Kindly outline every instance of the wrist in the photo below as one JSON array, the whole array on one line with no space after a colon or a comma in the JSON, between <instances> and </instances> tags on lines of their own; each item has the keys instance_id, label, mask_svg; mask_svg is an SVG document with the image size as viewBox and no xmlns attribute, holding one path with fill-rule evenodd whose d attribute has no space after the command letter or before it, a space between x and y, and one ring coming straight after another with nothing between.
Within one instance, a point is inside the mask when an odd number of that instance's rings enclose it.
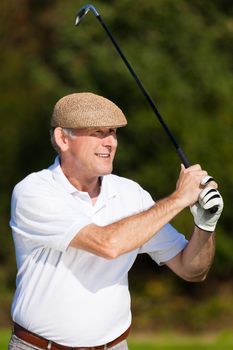
<instances>
[{"instance_id":1,"label":"wrist","mask_svg":"<svg viewBox=\"0 0 233 350\"><path fill-rule=\"evenodd\" d=\"M177 209L178 211L182 211L186 206L187 208L187 205L184 200L182 196L180 195L178 191L175 191L170 195L167 197L172 201L174 205Z\"/></svg>"},{"instance_id":2,"label":"wrist","mask_svg":"<svg viewBox=\"0 0 233 350\"><path fill-rule=\"evenodd\" d=\"M209 228L198 225L195 223L195 227L199 230L207 233L211 235L212 234L215 232L215 227L211 227Z\"/></svg>"}]
</instances>

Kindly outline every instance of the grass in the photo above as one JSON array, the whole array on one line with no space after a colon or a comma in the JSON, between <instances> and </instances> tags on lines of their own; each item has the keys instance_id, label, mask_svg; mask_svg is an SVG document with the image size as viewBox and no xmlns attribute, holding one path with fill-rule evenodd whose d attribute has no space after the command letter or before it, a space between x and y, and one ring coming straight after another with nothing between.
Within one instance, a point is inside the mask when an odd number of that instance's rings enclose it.
<instances>
[{"instance_id":1,"label":"grass","mask_svg":"<svg viewBox=\"0 0 233 350\"><path fill-rule=\"evenodd\" d=\"M220 333L197 336L185 335L184 334L168 333L161 334L157 337L153 336L137 336L129 338L129 346L130 350L229 350L233 350L233 334L231 330L227 331L227 330Z\"/></svg>"},{"instance_id":2,"label":"grass","mask_svg":"<svg viewBox=\"0 0 233 350\"><path fill-rule=\"evenodd\" d=\"M11 334L11 330L9 329L0 329L0 350L7 350L8 346L8 344Z\"/></svg>"},{"instance_id":3,"label":"grass","mask_svg":"<svg viewBox=\"0 0 233 350\"><path fill-rule=\"evenodd\" d=\"M233 350L233 332L229 330L228 332L227 330L220 333L210 335L194 336L182 335L166 333L161 334L157 337L153 336L149 336L143 335L144 336L131 335L129 339L129 349L132 350L229 350ZM8 329L0 329L0 350L7 350L8 342L10 338L11 331Z\"/></svg>"}]
</instances>

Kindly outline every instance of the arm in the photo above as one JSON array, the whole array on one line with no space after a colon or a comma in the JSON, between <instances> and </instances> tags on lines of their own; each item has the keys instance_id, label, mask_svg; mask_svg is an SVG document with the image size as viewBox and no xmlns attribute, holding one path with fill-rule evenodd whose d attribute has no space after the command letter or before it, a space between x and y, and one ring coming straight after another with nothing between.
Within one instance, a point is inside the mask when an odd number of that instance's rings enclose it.
<instances>
[{"instance_id":1,"label":"arm","mask_svg":"<svg viewBox=\"0 0 233 350\"><path fill-rule=\"evenodd\" d=\"M206 186L200 194L197 202L190 207L191 213L193 214L194 220L196 226L189 242L185 249L179 254L168 262L166 265L178 275L188 281L201 281L205 279L212 263L215 252L215 237L214 233L217 222L221 214L223 207L223 200L219 192L215 189L217 184L213 183L214 187L210 186ZM215 212L207 210L214 206L218 209Z\"/></svg>"},{"instance_id":2,"label":"arm","mask_svg":"<svg viewBox=\"0 0 233 350\"><path fill-rule=\"evenodd\" d=\"M80 230L70 243L71 247L83 249L100 256L107 258L115 258L120 255L138 248L146 242L181 211L186 207L196 202L202 189L200 186L201 179L208 174L203 170L198 164L186 169L182 167L175 191L171 195L160 201L148 210L103 227L91 224Z\"/></svg>"},{"instance_id":3,"label":"arm","mask_svg":"<svg viewBox=\"0 0 233 350\"><path fill-rule=\"evenodd\" d=\"M103 227L91 224L83 228L73 239L70 243L70 246L83 249L100 256L111 259L140 247L142 245L146 242L167 223L183 209L183 208L179 201L173 193L172 195L160 201L149 209L136 215L133 215L111 224Z\"/></svg>"},{"instance_id":4,"label":"arm","mask_svg":"<svg viewBox=\"0 0 233 350\"><path fill-rule=\"evenodd\" d=\"M183 251L173 258L166 263L169 268L179 276L185 280L193 282L203 281L206 277L212 263L214 257L215 251L215 234L207 232L195 227L194 231L192 235L188 244Z\"/></svg>"}]
</instances>

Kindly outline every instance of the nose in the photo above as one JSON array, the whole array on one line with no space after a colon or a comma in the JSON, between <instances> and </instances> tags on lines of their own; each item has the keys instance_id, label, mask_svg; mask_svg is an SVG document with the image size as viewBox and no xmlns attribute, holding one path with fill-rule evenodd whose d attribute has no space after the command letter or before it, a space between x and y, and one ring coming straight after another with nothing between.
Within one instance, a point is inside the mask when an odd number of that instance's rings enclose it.
<instances>
[{"instance_id":1,"label":"nose","mask_svg":"<svg viewBox=\"0 0 233 350\"><path fill-rule=\"evenodd\" d=\"M103 146L108 147L116 147L117 145L117 139L116 135L110 134L109 134L105 136L102 141L103 141Z\"/></svg>"},{"instance_id":2,"label":"nose","mask_svg":"<svg viewBox=\"0 0 233 350\"><path fill-rule=\"evenodd\" d=\"M112 129L109 129L105 131L103 135L103 139L110 140L116 140L117 136L116 138L116 130Z\"/></svg>"}]
</instances>

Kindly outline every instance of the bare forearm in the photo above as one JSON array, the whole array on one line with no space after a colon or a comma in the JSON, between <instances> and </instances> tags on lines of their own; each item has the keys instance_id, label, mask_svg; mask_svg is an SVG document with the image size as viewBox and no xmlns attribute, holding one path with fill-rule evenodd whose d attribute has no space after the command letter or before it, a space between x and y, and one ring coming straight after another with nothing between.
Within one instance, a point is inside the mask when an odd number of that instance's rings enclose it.
<instances>
[{"instance_id":1,"label":"bare forearm","mask_svg":"<svg viewBox=\"0 0 233 350\"><path fill-rule=\"evenodd\" d=\"M166 264L169 268L179 276L185 280L192 282L196 282L204 280L209 270L212 263L215 252L215 238L214 233L209 233L201 230L195 227L194 231L185 249L176 256L168 261Z\"/></svg>"},{"instance_id":2,"label":"bare forearm","mask_svg":"<svg viewBox=\"0 0 233 350\"><path fill-rule=\"evenodd\" d=\"M102 227L91 224L83 228L74 238L70 243L70 246L86 250L97 255L107 258L114 258L120 255L128 252L140 247L154 235L166 224L171 220L181 211L185 208L197 202L201 190L200 183L202 178L207 175L206 171L203 171L199 165L190 166L187 170L182 164L179 178L176 185L176 190L169 196L158 202L150 209L135 215L129 217L109 225ZM186 253L183 258L186 260Z\"/></svg>"},{"instance_id":3,"label":"bare forearm","mask_svg":"<svg viewBox=\"0 0 233 350\"><path fill-rule=\"evenodd\" d=\"M108 258L114 258L120 255L138 248L146 242L181 211L183 207L179 199L174 193L172 195L158 202L151 208L141 213L128 217L117 222L103 227L93 225L89 225L80 231L77 235L71 242L71 246L89 251L95 254Z\"/></svg>"},{"instance_id":4,"label":"bare forearm","mask_svg":"<svg viewBox=\"0 0 233 350\"><path fill-rule=\"evenodd\" d=\"M188 244L182 253L182 264L184 267L187 278L186 279L193 281L199 281L204 280L212 264L215 252L215 235L201 230L195 226L194 232Z\"/></svg>"}]
</instances>

